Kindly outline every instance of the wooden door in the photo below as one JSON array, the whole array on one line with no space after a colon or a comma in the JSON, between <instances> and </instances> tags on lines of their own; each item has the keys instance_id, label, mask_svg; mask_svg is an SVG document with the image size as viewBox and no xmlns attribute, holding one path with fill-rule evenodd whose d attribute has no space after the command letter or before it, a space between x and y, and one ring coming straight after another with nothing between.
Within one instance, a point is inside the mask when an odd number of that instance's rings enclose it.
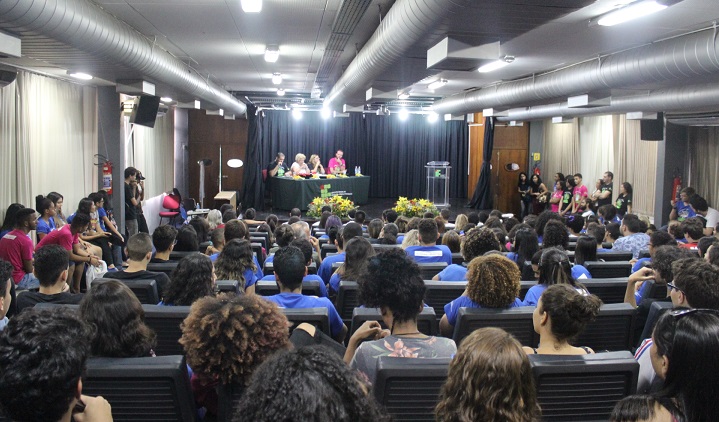
<instances>
[{"instance_id":1,"label":"wooden door","mask_svg":"<svg viewBox=\"0 0 719 422\"><path fill-rule=\"evenodd\" d=\"M494 196L493 200L494 208L506 212L510 212L515 214L515 216L519 216L521 210L517 188L518 174L523 171L527 172L527 149L495 149L491 163L492 167L492 191Z\"/></svg>"}]
</instances>

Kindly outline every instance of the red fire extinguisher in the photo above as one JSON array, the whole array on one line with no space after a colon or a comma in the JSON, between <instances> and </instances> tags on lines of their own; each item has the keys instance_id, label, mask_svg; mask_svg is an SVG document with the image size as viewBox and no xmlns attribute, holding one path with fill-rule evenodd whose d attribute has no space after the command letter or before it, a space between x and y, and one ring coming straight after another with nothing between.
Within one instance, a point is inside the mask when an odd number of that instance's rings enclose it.
<instances>
[{"instance_id":1,"label":"red fire extinguisher","mask_svg":"<svg viewBox=\"0 0 719 422\"><path fill-rule=\"evenodd\" d=\"M102 169L103 188L110 196L112 193L112 171L113 167L111 161L104 161Z\"/></svg>"},{"instance_id":2,"label":"red fire extinguisher","mask_svg":"<svg viewBox=\"0 0 719 422\"><path fill-rule=\"evenodd\" d=\"M676 202L680 200L680 193L682 189L682 180L680 176L675 176L673 180L673 185L672 192Z\"/></svg>"}]
</instances>

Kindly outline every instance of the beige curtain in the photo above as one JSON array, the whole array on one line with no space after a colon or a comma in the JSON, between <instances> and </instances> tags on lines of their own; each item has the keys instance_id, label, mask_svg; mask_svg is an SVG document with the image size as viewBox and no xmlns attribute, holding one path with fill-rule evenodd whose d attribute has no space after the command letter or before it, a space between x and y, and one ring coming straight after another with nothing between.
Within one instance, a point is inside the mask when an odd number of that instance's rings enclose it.
<instances>
[{"instance_id":1,"label":"beige curtain","mask_svg":"<svg viewBox=\"0 0 719 422\"><path fill-rule=\"evenodd\" d=\"M74 211L79 200L97 188L97 172L93 162L97 149L97 101L95 88L82 86L27 72L20 72L16 82L2 90L0 117L0 145L3 181L0 191L0 200L5 204L18 202L34 208L36 195L45 195L51 191L60 192L65 198L64 211L66 215Z\"/></svg>"},{"instance_id":2,"label":"beige curtain","mask_svg":"<svg viewBox=\"0 0 719 422\"><path fill-rule=\"evenodd\" d=\"M16 93L17 83L13 82L0 90L0 222L4 220L6 210L8 205L17 201L17 181L16 150L15 133L16 121L15 117L16 113Z\"/></svg>"},{"instance_id":3,"label":"beige curtain","mask_svg":"<svg viewBox=\"0 0 719 422\"><path fill-rule=\"evenodd\" d=\"M614 129L614 137L615 161L614 171L615 199L619 191L619 185L625 181L630 183L633 188L633 196L632 213L653 217L654 209L656 182L657 148L657 142L644 141L640 140L640 120L627 120L625 115L616 115L612 117Z\"/></svg>"},{"instance_id":4,"label":"beige curtain","mask_svg":"<svg viewBox=\"0 0 719 422\"><path fill-rule=\"evenodd\" d=\"M146 178L144 185L146 190L144 198L148 199L160 195L164 192L171 191L174 185L174 115L171 109L163 116L158 116L154 128L149 128L135 125L133 134L134 140L134 167L138 168Z\"/></svg>"},{"instance_id":5,"label":"beige curtain","mask_svg":"<svg viewBox=\"0 0 719 422\"><path fill-rule=\"evenodd\" d=\"M579 118L580 172L583 176L583 182L589 190L590 195L595 190L597 181L601 178L606 171L611 171L615 167L614 150L612 139L613 132L612 119L611 115L603 116L591 116Z\"/></svg>"},{"instance_id":6,"label":"beige curtain","mask_svg":"<svg viewBox=\"0 0 719 422\"><path fill-rule=\"evenodd\" d=\"M691 175L688 185L694 187L697 191L697 193L706 199L710 207L715 208L719 207L719 160L716 159L719 155L719 127L691 127L689 130L689 155Z\"/></svg>"},{"instance_id":7,"label":"beige curtain","mask_svg":"<svg viewBox=\"0 0 719 422\"><path fill-rule=\"evenodd\" d=\"M578 119L573 119L572 123L560 124L553 124L550 120L544 121L544 140L543 151L541 159L542 163L542 171L546 180L551 185L555 173L560 172L567 174L574 174L580 170L580 156L579 133ZM546 186L551 190L551 186Z\"/></svg>"}]
</instances>

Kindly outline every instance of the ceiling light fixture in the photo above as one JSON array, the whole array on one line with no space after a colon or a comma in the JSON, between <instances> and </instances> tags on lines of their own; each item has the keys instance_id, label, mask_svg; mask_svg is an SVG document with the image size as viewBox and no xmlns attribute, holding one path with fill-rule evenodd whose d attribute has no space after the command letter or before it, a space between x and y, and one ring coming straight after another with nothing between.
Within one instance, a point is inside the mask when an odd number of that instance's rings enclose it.
<instances>
[{"instance_id":1,"label":"ceiling light fixture","mask_svg":"<svg viewBox=\"0 0 719 422\"><path fill-rule=\"evenodd\" d=\"M433 123L437 122L439 118L438 114L434 112L432 112L428 114L427 117L428 122Z\"/></svg>"},{"instance_id":2,"label":"ceiling light fixture","mask_svg":"<svg viewBox=\"0 0 719 422\"><path fill-rule=\"evenodd\" d=\"M602 16L598 19L597 24L603 26L612 26L636 19L665 9L669 6L661 4L655 0L644 0L633 3L621 8L608 13Z\"/></svg>"},{"instance_id":3,"label":"ceiling light fixture","mask_svg":"<svg viewBox=\"0 0 719 422\"><path fill-rule=\"evenodd\" d=\"M298 109L293 109L291 113L292 113L292 117L296 120L301 120L302 118L302 112Z\"/></svg>"},{"instance_id":4,"label":"ceiling light fixture","mask_svg":"<svg viewBox=\"0 0 719 422\"><path fill-rule=\"evenodd\" d=\"M282 88L278 88L277 91L277 95L280 96L284 96L285 94L285 90Z\"/></svg>"},{"instance_id":5,"label":"ceiling light fixture","mask_svg":"<svg viewBox=\"0 0 719 422\"><path fill-rule=\"evenodd\" d=\"M283 80L282 75L281 73L277 72L272 74L272 80L273 84L277 85L281 84Z\"/></svg>"},{"instance_id":6,"label":"ceiling light fixture","mask_svg":"<svg viewBox=\"0 0 719 422\"><path fill-rule=\"evenodd\" d=\"M504 56L497 60L484 65L478 68L478 72L482 73L486 73L494 71L504 67L511 63L515 60L515 56L510 56L506 55L508 56Z\"/></svg>"},{"instance_id":7,"label":"ceiling light fixture","mask_svg":"<svg viewBox=\"0 0 719 422\"><path fill-rule=\"evenodd\" d=\"M399 119L403 121L407 120L409 117L409 111L404 108L399 110L398 115Z\"/></svg>"},{"instance_id":8,"label":"ceiling light fixture","mask_svg":"<svg viewBox=\"0 0 719 422\"><path fill-rule=\"evenodd\" d=\"M332 112L329 108L323 107L321 111L321 117L326 120L327 119L328 119L332 116Z\"/></svg>"},{"instance_id":9,"label":"ceiling light fixture","mask_svg":"<svg viewBox=\"0 0 719 422\"><path fill-rule=\"evenodd\" d=\"M433 91L437 89L442 87L448 83L448 79L439 79L427 85L428 89Z\"/></svg>"},{"instance_id":10,"label":"ceiling light fixture","mask_svg":"<svg viewBox=\"0 0 719 422\"><path fill-rule=\"evenodd\" d=\"M275 45L268 45L266 48L264 56L265 61L272 63L276 62L278 60L280 52L279 50L279 46Z\"/></svg>"},{"instance_id":11,"label":"ceiling light fixture","mask_svg":"<svg viewBox=\"0 0 719 422\"><path fill-rule=\"evenodd\" d=\"M93 79L93 76L86 73L78 72L68 72L69 75L74 78L82 80L89 80Z\"/></svg>"},{"instance_id":12,"label":"ceiling light fixture","mask_svg":"<svg viewBox=\"0 0 719 422\"><path fill-rule=\"evenodd\" d=\"M261 12L262 8L262 0L241 0L241 6L244 12L247 13L257 13Z\"/></svg>"},{"instance_id":13,"label":"ceiling light fixture","mask_svg":"<svg viewBox=\"0 0 719 422\"><path fill-rule=\"evenodd\" d=\"M166 103L172 102L174 100L170 97L162 97L160 98L161 102Z\"/></svg>"}]
</instances>

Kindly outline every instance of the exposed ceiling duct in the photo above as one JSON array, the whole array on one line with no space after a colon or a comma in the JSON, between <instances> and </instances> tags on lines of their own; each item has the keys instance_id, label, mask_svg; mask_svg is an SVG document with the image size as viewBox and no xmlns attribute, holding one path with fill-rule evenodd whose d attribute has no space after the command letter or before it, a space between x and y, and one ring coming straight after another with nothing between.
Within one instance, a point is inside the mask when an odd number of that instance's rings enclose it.
<instances>
[{"instance_id":1,"label":"exposed ceiling duct","mask_svg":"<svg viewBox=\"0 0 719 422\"><path fill-rule=\"evenodd\" d=\"M612 98L610 106L590 108L570 108L567 103L536 106L523 109L509 109L506 116L498 117L498 121L504 122L546 119L556 117L574 117L590 115L601 115L642 111L648 112L659 111L671 112L676 111L686 112L694 110L698 111L716 108L719 95L719 84L714 83L679 87L653 91L650 94Z\"/></svg>"},{"instance_id":2,"label":"exposed ceiling duct","mask_svg":"<svg viewBox=\"0 0 719 422\"><path fill-rule=\"evenodd\" d=\"M469 0L398 0L389 11L377 29L334 86L324 101L326 105L341 104L350 96L359 92L363 92L369 87L370 83L381 75L404 56L407 51L419 41L440 22L450 14L467 4Z\"/></svg>"},{"instance_id":3,"label":"exposed ceiling duct","mask_svg":"<svg viewBox=\"0 0 719 422\"><path fill-rule=\"evenodd\" d=\"M18 33L27 32L41 34L113 63L121 64L139 72L148 79L169 85L190 96L212 104L227 111L231 114L245 114L246 106L217 84L203 78L181 61L151 42L126 23L118 20L91 1L85 0L1 0L0 5L0 22L5 30Z\"/></svg>"},{"instance_id":4,"label":"exposed ceiling duct","mask_svg":"<svg viewBox=\"0 0 719 422\"><path fill-rule=\"evenodd\" d=\"M662 41L571 66L567 68L529 78L505 83L448 97L435 103L434 108L437 113L462 113L476 111L492 107L507 108L520 106L527 103L553 99L607 89L639 86L643 84L671 81L688 81L696 77L719 73L719 47L716 29L702 31L683 36Z\"/></svg>"}]
</instances>

